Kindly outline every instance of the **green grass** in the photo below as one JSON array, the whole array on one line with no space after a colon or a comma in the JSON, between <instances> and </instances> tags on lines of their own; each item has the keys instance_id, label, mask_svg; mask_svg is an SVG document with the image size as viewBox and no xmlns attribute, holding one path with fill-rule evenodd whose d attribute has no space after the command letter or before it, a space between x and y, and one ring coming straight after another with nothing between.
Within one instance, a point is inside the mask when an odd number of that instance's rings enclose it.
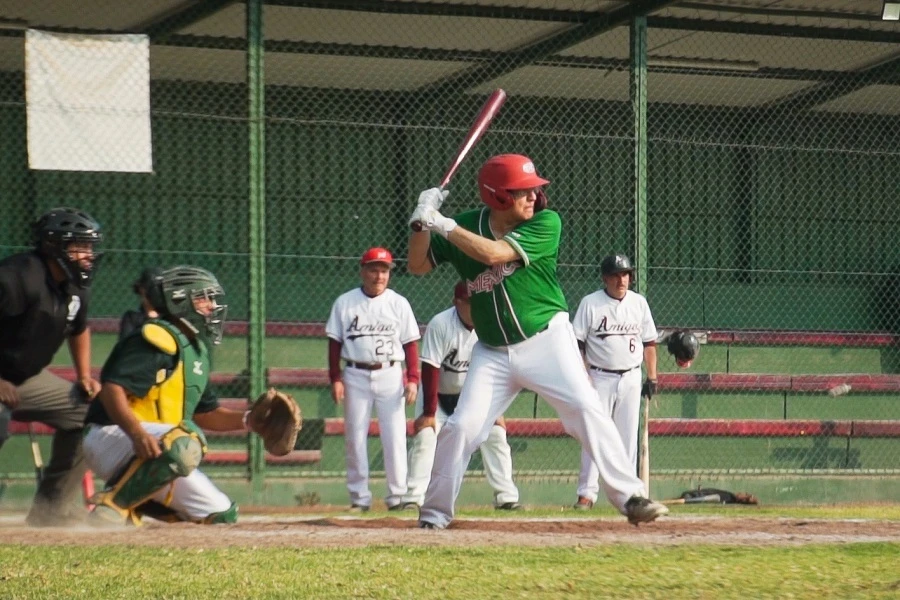
<instances>
[{"instance_id":1,"label":"green grass","mask_svg":"<svg viewBox=\"0 0 900 600\"><path fill-rule=\"evenodd\" d=\"M486 547L440 548L374 546L354 549L253 548L203 549L169 549L117 546L78 547L0 546L0 596L14 598L405 598L417 600L492 598L812 598L896 598L900 584L895 562L900 546L888 542L794 547L737 547L703 546L652 547L629 545L559 548Z\"/></svg>"}]
</instances>

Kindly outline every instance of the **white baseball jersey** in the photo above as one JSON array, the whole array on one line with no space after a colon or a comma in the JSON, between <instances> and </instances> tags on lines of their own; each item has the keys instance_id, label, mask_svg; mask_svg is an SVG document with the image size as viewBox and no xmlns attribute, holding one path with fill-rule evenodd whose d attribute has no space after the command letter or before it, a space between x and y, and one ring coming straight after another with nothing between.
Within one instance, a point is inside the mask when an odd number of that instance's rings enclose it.
<instances>
[{"instance_id":1,"label":"white baseball jersey","mask_svg":"<svg viewBox=\"0 0 900 600\"><path fill-rule=\"evenodd\" d=\"M588 363L593 366L613 370L624 370L638 367L643 361L643 343L655 342L658 336L648 303L642 295L629 290L621 300L614 299L607 294L604 288L584 297L579 305L573 323L576 338L585 343L585 353Z\"/></svg>"},{"instance_id":2,"label":"white baseball jersey","mask_svg":"<svg viewBox=\"0 0 900 600\"><path fill-rule=\"evenodd\" d=\"M334 302L325 330L328 337L342 343L342 358L349 361L364 363L375 363L404 360L403 344L420 339L419 329L410 305L407 299L390 289L373 298L366 295L360 287L340 295Z\"/></svg>"},{"instance_id":3,"label":"white baseball jersey","mask_svg":"<svg viewBox=\"0 0 900 600\"><path fill-rule=\"evenodd\" d=\"M468 330L459 317L454 306L434 316L429 323L422 341L420 352L420 360L440 370L438 392L442 394L459 394L469 369L472 350L478 338L474 330Z\"/></svg>"}]
</instances>

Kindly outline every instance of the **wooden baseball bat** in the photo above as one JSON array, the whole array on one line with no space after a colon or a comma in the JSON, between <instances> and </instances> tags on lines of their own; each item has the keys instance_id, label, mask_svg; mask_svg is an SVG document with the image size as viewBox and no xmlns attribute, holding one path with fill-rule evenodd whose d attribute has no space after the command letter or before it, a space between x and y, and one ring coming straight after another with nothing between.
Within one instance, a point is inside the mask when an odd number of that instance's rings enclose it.
<instances>
[{"instance_id":1,"label":"wooden baseball bat","mask_svg":"<svg viewBox=\"0 0 900 600\"><path fill-rule=\"evenodd\" d=\"M709 494L711 495L689 498L680 498L660 501L665 505L691 504L698 503L721 503L721 498L719 494Z\"/></svg>"},{"instance_id":2,"label":"wooden baseball bat","mask_svg":"<svg viewBox=\"0 0 900 600\"><path fill-rule=\"evenodd\" d=\"M649 411L650 399L646 397L642 397L642 425L640 433L641 437L640 442L639 478L643 481L646 493L650 496L649 463Z\"/></svg>"},{"instance_id":3,"label":"wooden baseball bat","mask_svg":"<svg viewBox=\"0 0 900 600\"><path fill-rule=\"evenodd\" d=\"M439 188L443 189L449 182L471 149L481 137L506 100L507 96L504 90L497 88L489 97L483 105L457 151L449 167L440 181ZM421 222L416 221L409 225L415 231L422 231L422 226Z\"/></svg>"},{"instance_id":4,"label":"wooden baseball bat","mask_svg":"<svg viewBox=\"0 0 900 600\"><path fill-rule=\"evenodd\" d=\"M28 423L28 429L35 471L36 482L38 486L41 484L43 473L43 468L44 466L40 446L33 428L32 424Z\"/></svg>"}]
</instances>

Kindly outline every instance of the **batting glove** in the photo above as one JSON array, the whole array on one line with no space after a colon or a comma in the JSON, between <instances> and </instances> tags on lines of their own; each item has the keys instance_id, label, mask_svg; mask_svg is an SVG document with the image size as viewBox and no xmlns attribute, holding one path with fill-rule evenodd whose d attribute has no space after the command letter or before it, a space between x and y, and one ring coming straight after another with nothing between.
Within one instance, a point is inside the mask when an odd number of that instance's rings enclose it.
<instances>
[{"instance_id":1,"label":"batting glove","mask_svg":"<svg viewBox=\"0 0 900 600\"><path fill-rule=\"evenodd\" d=\"M452 230L456 228L457 224L452 218L445 217L432 207L424 205L417 206L410 219L410 224L418 221L421 225L423 231L432 231L440 235L446 239Z\"/></svg>"},{"instance_id":2,"label":"batting glove","mask_svg":"<svg viewBox=\"0 0 900 600\"><path fill-rule=\"evenodd\" d=\"M431 206L434 210L439 211L444 201L449 195L449 190L443 190L439 188L430 188L420 193L417 204L420 206Z\"/></svg>"},{"instance_id":3,"label":"batting glove","mask_svg":"<svg viewBox=\"0 0 900 600\"><path fill-rule=\"evenodd\" d=\"M641 395L651 399L657 394L657 380L647 378L642 386Z\"/></svg>"}]
</instances>

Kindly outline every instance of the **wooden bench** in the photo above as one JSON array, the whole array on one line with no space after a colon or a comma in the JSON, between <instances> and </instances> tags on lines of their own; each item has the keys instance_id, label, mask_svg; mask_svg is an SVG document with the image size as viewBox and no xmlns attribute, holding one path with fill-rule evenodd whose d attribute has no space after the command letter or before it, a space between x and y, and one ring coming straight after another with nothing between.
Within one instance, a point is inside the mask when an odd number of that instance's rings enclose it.
<instances>
[{"instance_id":1,"label":"wooden bench","mask_svg":"<svg viewBox=\"0 0 900 600\"><path fill-rule=\"evenodd\" d=\"M750 330L710 330L699 332L706 337L706 343L713 344L721 344L767 346L822 346L845 347L879 347L900 346L900 335L891 333L847 332L780 331Z\"/></svg>"},{"instance_id":2,"label":"wooden bench","mask_svg":"<svg viewBox=\"0 0 900 600\"><path fill-rule=\"evenodd\" d=\"M753 330L692 328L702 343L768 346L826 346L849 347L877 347L900 346L900 334L885 332L844 332L785 330ZM319 322L268 321L265 325L265 335L273 337L310 337L325 338L325 323ZM119 318L98 317L89 319L91 330L98 333L118 333ZM249 332L249 324L245 321L227 321L224 328L225 335L234 336L246 336ZM668 326L657 326L661 330L669 330L677 328ZM419 329L425 329L423 323Z\"/></svg>"}]
</instances>

